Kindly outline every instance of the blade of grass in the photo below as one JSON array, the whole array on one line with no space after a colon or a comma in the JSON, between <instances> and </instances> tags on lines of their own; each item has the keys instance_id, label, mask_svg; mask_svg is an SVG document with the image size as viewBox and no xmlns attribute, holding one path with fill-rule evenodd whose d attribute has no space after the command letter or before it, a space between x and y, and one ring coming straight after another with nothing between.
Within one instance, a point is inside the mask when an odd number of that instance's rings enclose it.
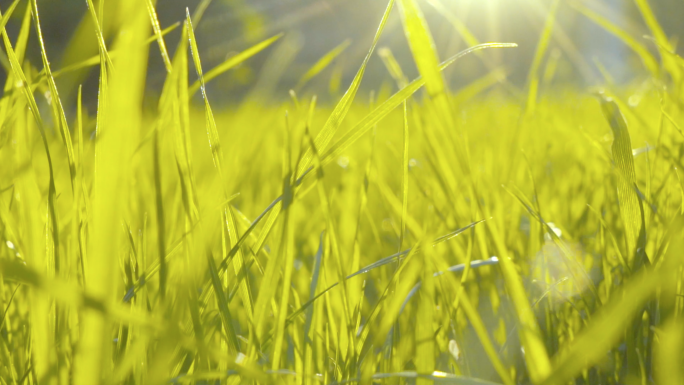
<instances>
[{"instance_id":1,"label":"blade of grass","mask_svg":"<svg viewBox=\"0 0 684 385\"><path fill-rule=\"evenodd\" d=\"M98 48L100 53L104 58L106 63L109 67L110 70L113 70L113 64L107 48L99 18L95 11L95 7L92 0L86 0L87 7L89 11L90 16L94 26L97 40ZM100 4L102 7L102 0Z\"/></svg>"},{"instance_id":2,"label":"blade of grass","mask_svg":"<svg viewBox=\"0 0 684 385\"><path fill-rule=\"evenodd\" d=\"M615 24L613 23L603 16L593 11L576 1L571 1L567 3L579 12L600 26L604 29L618 38L640 57L645 67L654 77L659 78L660 68L656 60L645 46L637 41L628 33Z\"/></svg>"},{"instance_id":3,"label":"blade of grass","mask_svg":"<svg viewBox=\"0 0 684 385\"><path fill-rule=\"evenodd\" d=\"M146 0L146 4L152 27L157 40L158 44L166 70L169 74L172 70L172 65L167 51L165 42L161 32L161 29L157 14L155 7L154 0Z\"/></svg>"},{"instance_id":4,"label":"blade of grass","mask_svg":"<svg viewBox=\"0 0 684 385\"><path fill-rule=\"evenodd\" d=\"M627 243L627 259L631 268L635 268L635 258L640 237L643 227L639 198L635 190L636 182L636 176L630 136L626 121L619 107L612 99L599 94L602 113L609 124L613 133L612 155L618 172L617 190L621 216L624 223Z\"/></svg>"},{"instance_id":5,"label":"blade of grass","mask_svg":"<svg viewBox=\"0 0 684 385\"><path fill-rule=\"evenodd\" d=\"M104 298L111 298L115 295L116 281L112 271L116 271L116 264L124 245L118 242L121 231L121 222L128 207L126 199L130 180L130 162L134 143L142 123L142 103L145 85L148 51L144 45L139 44L149 33L149 22L144 9L137 0L125 0L116 3L126 15L117 26L119 33L114 43L114 50L122 50L117 60L116 71L108 72L105 52L101 49L100 89L98 96L98 116L95 147L94 181L91 196L93 200L92 221L88 223L88 254L98 256L88 261L87 290L89 294ZM81 331L77 355L74 362L74 379L76 383L85 384L99 383L111 370L111 336L108 331L112 320L95 313L85 312L80 320Z\"/></svg>"},{"instance_id":6,"label":"blade of grass","mask_svg":"<svg viewBox=\"0 0 684 385\"><path fill-rule=\"evenodd\" d=\"M321 130L316 137L314 142L316 147L320 153L325 153L330 142L346 116L354 100L365 72L368 63L384 29L394 4L395 0L389 0L389 1L368 53L345 94L337 104ZM301 176L310 166L313 156L311 149L304 154L299 169L295 171L297 177Z\"/></svg>"},{"instance_id":7,"label":"blade of grass","mask_svg":"<svg viewBox=\"0 0 684 385\"><path fill-rule=\"evenodd\" d=\"M236 55L232 56L222 63L210 70L202 77L190 86L188 91L189 95L193 95L195 93L207 83L220 75L233 68L265 49L281 38L284 35L280 34L263 41L243 51Z\"/></svg>"},{"instance_id":8,"label":"blade of grass","mask_svg":"<svg viewBox=\"0 0 684 385\"><path fill-rule=\"evenodd\" d=\"M409 176L408 174L409 170L409 137L408 114L407 102L404 100L403 107L403 116L404 120L403 131L403 139L404 145L402 163L402 199L401 226L399 242L399 251L403 248L404 239L406 232L406 219L408 215Z\"/></svg>"},{"instance_id":9,"label":"blade of grass","mask_svg":"<svg viewBox=\"0 0 684 385\"><path fill-rule=\"evenodd\" d=\"M415 0L399 0L400 12L405 34L419 73L425 81L425 87L429 97L435 105L442 125L448 130L455 126L447 93L448 89L445 82L440 68L439 57L425 19ZM458 162L465 161L460 155L465 149L457 147L455 150L458 155Z\"/></svg>"}]
</instances>

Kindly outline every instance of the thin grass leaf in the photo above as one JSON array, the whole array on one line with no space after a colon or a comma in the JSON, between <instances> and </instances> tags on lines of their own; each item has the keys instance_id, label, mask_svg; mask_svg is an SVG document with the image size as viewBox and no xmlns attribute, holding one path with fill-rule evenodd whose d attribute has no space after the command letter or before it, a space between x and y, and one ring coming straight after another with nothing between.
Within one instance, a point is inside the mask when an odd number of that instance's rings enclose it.
<instances>
[{"instance_id":1,"label":"thin grass leaf","mask_svg":"<svg viewBox=\"0 0 684 385\"><path fill-rule=\"evenodd\" d=\"M63 106L52 74L43 39L37 4L37 0L31 0L31 5L37 33L37 37L40 44L41 51L41 55L50 91L50 104L52 108L54 120L58 126L62 139L67 151L67 156L71 178L71 183L72 191L76 190L76 174L75 157L69 128Z\"/></svg>"},{"instance_id":2,"label":"thin grass leaf","mask_svg":"<svg viewBox=\"0 0 684 385\"><path fill-rule=\"evenodd\" d=\"M146 0L146 4L148 12L155 36L157 40L162 57L167 73L170 73L172 70L172 66L163 36L155 7L154 0Z\"/></svg>"},{"instance_id":3,"label":"thin grass leaf","mask_svg":"<svg viewBox=\"0 0 684 385\"><path fill-rule=\"evenodd\" d=\"M324 153L337 130L338 130L352 105L369 61L381 35L384 29L395 0L389 0L389 1L368 53L345 94L337 104L321 130L315 139L315 145L320 153ZM309 168L313 155L310 149L303 157L300 167L296 171L296 176L300 176Z\"/></svg>"},{"instance_id":4,"label":"thin grass leaf","mask_svg":"<svg viewBox=\"0 0 684 385\"><path fill-rule=\"evenodd\" d=\"M647 70L655 77L658 77L660 72L660 68L656 60L644 45L637 41L625 31L613 23L603 16L593 11L576 1L570 1L568 4L570 5L582 14L593 21L607 31L618 38L639 56Z\"/></svg>"},{"instance_id":5,"label":"thin grass leaf","mask_svg":"<svg viewBox=\"0 0 684 385\"><path fill-rule=\"evenodd\" d=\"M87 7L92 21L95 27L95 31L99 50L100 54L104 57L106 64L111 71L114 67L105 42L104 36L97 13L96 15L95 7L92 0L86 0ZM100 1L100 6L102 6L104 2Z\"/></svg>"},{"instance_id":6,"label":"thin grass leaf","mask_svg":"<svg viewBox=\"0 0 684 385\"><path fill-rule=\"evenodd\" d=\"M284 34L279 34L263 41L243 51L236 55L232 56L222 63L212 69L202 76L200 76L200 79L190 86L188 91L189 95L193 95L207 83L229 70L237 66L265 49L281 38ZM197 66L197 61L194 62ZM194 34L192 39L194 40Z\"/></svg>"},{"instance_id":7,"label":"thin grass leaf","mask_svg":"<svg viewBox=\"0 0 684 385\"><path fill-rule=\"evenodd\" d=\"M612 155L618 173L617 188L621 216L625 226L627 246L627 256L630 266L634 267L636 253L638 247L643 248L639 239L645 225L642 220L642 212L640 200L635 190L636 182L636 176L630 136L626 121L619 107L612 99L599 94L602 112L609 124L613 133Z\"/></svg>"},{"instance_id":8,"label":"thin grass leaf","mask_svg":"<svg viewBox=\"0 0 684 385\"><path fill-rule=\"evenodd\" d=\"M206 94L206 83L202 68L201 62L188 7L186 9L186 26L187 36L196 72L199 78L199 81L205 106L205 121L213 162L218 171L222 185L224 183L222 166L223 154L215 119Z\"/></svg>"}]
</instances>

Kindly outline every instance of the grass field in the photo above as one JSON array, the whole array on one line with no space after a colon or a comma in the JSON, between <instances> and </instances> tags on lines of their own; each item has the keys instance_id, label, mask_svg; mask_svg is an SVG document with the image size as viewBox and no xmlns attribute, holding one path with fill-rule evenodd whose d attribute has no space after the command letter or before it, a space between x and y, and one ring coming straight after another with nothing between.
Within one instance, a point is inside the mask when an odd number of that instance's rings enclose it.
<instances>
[{"instance_id":1,"label":"grass field","mask_svg":"<svg viewBox=\"0 0 684 385\"><path fill-rule=\"evenodd\" d=\"M684 131L684 64L644 0L634 0L653 38L634 37L576 2L572 6L621 39L641 61L632 86L614 86L607 75L604 89L580 90L553 82L556 62L549 48L558 1L554 1L524 88L514 86L500 68L458 90L448 90L440 70L459 65L458 56L441 63L417 0L390 0L374 41L353 82L338 101L317 105L314 95L293 93L276 105L251 99L225 111L214 110L204 91L217 76L280 42L276 35L212 68L203 68L194 32L208 1L187 12L179 45L170 53L152 0L121 0L116 39L104 39L102 2L86 0L100 54L80 66L100 66L97 111L85 109L81 91L73 100L60 100L55 78L72 68L51 68L41 36L39 6L35 0L16 0L2 12L3 49L8 75L0 107L0 384L19 384L412 383L495 384L684 384ZM389 50L375 46L389 17L400 17L421 78L408 80ZM162 55L167 75L155 108L143 108L148 55ZM371 95L360 87L367 61L380 54L394 83ZM513 42L478 45L466 52L486 62L491 49L515 49ZM306 82L326 68L345 47L333 49L301 79ZM21 33L11 39L3 29L12 13L22 11ZM33 42L41 47L42 63L30 63L24 55Z\"/></svg>"}]
</instances>

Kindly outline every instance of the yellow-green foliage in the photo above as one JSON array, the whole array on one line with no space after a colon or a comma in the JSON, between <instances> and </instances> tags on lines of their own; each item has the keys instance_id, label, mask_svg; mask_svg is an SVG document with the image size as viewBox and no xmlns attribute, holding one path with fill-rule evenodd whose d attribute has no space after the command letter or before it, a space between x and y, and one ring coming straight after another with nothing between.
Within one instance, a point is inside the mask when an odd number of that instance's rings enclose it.
<instances>
[{"instance_id":1,"label":"yellow-green foliage","mask_svg":"<svg viewBox=\"0 0 684 385\"><path fill-rule=\"evenodd\" d=\"M294 94L277 106L253 98L227 111L214 110L206 92L212 79L280 41L276 35L212 68L204 68L195 33L207 1L180 26L182 37L174 52L168 52L164 26L158 23L154 1L119 0L119 16L103 27L107 14L102 1L88 1L87 25L100 55L68 68L52 68L41 38L38 1L17 0L4 12L1 24L8 74L0 109L0 384L337 383L428 383L442 381L459 384L684 383L684 274L683 91L679 82L684 68L645 0L635 1L661 57L601 15L573 3L575 8L617 36L643 60L648 81L637 87L586 93L550 84L557 58L547 52L559 3L555 1L540 40L525 90L516 90L499 67L461 90L449 91L441 71L465 54L485 48L514 48L514 43L492 43L476 46L441 64L418 0L390 0L367 56L344 96L332 105L317 105L315 97ZM379 52L399 88L367 96L361 85L367 65L393 11L399 13L421 77L410 82L388 49ZM86 112L80 88L73 101L60 99L55 76L96 64L100 67L97 112ZM154 111L142 109L148 54L162 54L167 77ZM301 78L299 89L333 62L350 43L346 42L326 54ZM19 37L12 41L3 28L16 9L26 9ZM25 60L29 35L36 33L42 63ZM460 34L478 42L455 15L446 15ZM518 94L490 89L501 81ZM199 90L203 104L190 101ZM429 2L445 13L440 1ZM486 62L488 52L476 53Z\"/></svg>"}]
</instances>

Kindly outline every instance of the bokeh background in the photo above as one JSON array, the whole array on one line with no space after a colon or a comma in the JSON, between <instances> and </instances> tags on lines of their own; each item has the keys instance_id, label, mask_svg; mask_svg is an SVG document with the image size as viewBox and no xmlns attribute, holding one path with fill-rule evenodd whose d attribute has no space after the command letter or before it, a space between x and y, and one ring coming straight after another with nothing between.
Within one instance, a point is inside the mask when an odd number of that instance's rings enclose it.
<instances>
[{"instance_id":1,"label":"bokeh background","mask_svg":"<svg viewBox=\"0 0 684 385\"><path fill-rule=\"evenodd\" d=\"M227 105L255 94L263 102L285 98L289 89L294 88L302 75L327 52L348 39L353 44L301 92L317 93L323 99L336 97L343 91L362 61L386 4L387 0L213 0L196 29L204 67L210 68L236 53L272 35L284 33L284 38L237 69L229 72L213 82L209 90L215 103ZM474 56L466 58L446 72L447 79L455 89L499 66L507 70L509 82L524 85L552 0L424 0L421 6L428 20L442 59L464 49L467 45L453 24L464 24L480 42L498 41L519 43L516 50L494 50L487 53L486 61ZM562 0L558 9L551 47L552 57L559 59L554 81L582 87L606 82L606 73L615 84L636 81L643 70L639 60L616 38L577 11L573 4L579 4L603 16L636 36L644 36L649 33L633 2L622 0ZM85 0L39 0L41 21L53 69L59 69L98 54L93 33L76 33L91 30ZM409 77L417 76L396 10L379 45L390 48ZM684 31L684 2L677 0L650 0L651 5L669 36L681 36ZM63 98L69 100L78 84L84 84L87 95L95 96L97 76L95 67L63 76L58 79ZM158 0L159 17L163 28L183 21L186 7L193 11L200 0ZM370 62L363 86L366 90L378 89L391 80L378 55ZM149 94L158 92L165 76L157 45L152 43L148 78ZM16 36L24 10L18 8L8 26L9 35ZM106 0L105 20L125 16L117 14L116 0ZM166 41L172 51L180 35L180 27L167 35ZM40 64L38 44L28 44L35 51L28 53L34 63ZM5 57L0 57L2 76L6 74L8 64ZM7 9L10 0L1 0L0 9Z\"/></svg>"}]
</instances>

